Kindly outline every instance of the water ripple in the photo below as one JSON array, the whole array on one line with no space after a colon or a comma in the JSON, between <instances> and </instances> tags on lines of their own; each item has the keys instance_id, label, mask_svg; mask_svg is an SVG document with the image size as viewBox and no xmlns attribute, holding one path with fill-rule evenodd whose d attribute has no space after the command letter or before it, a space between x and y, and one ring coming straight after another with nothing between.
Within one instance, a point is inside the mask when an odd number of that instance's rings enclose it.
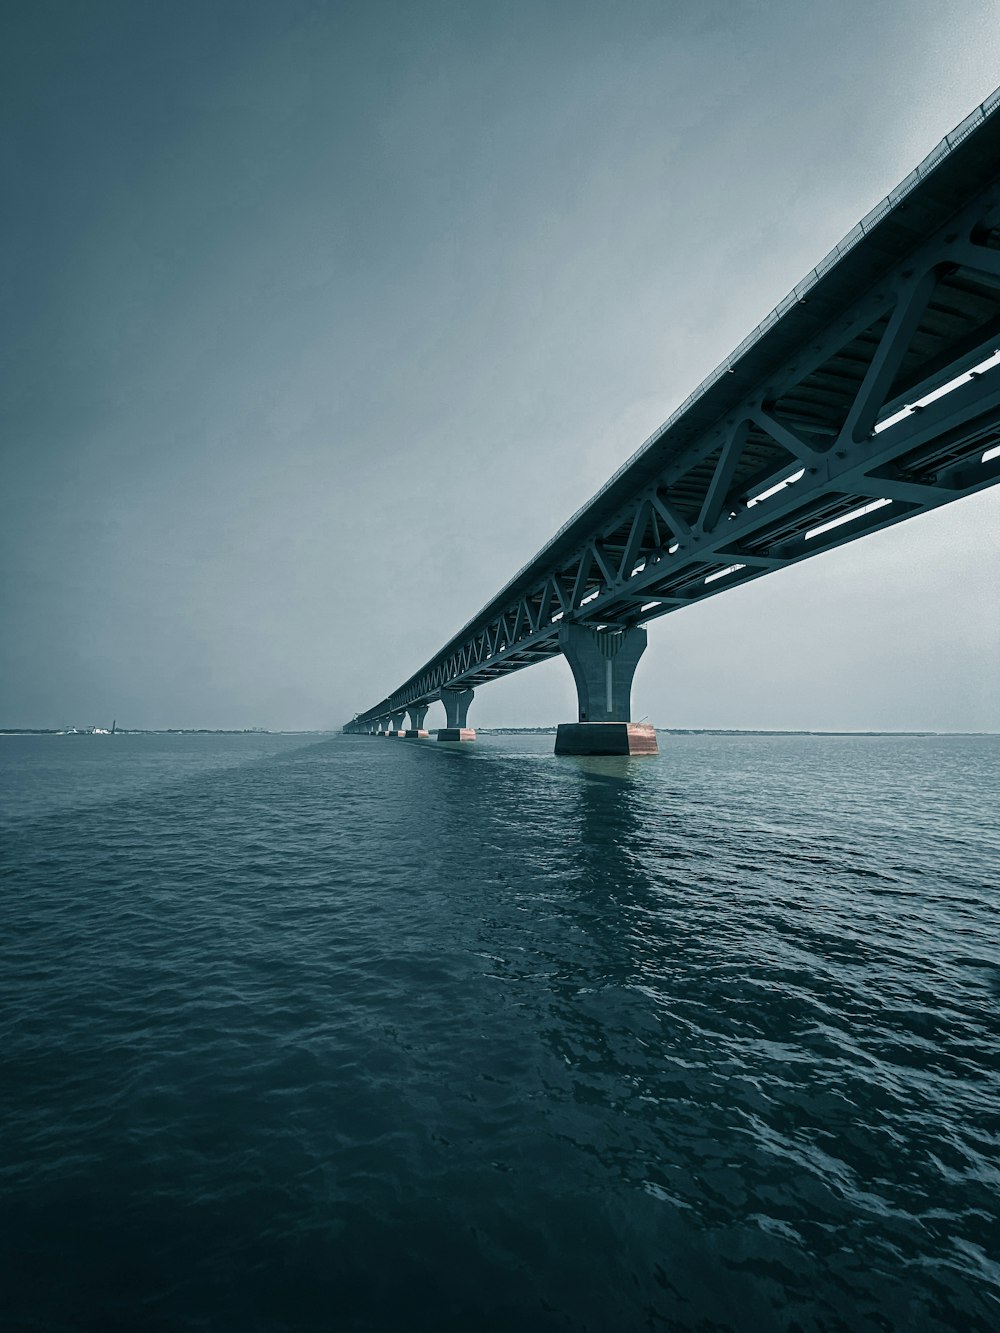
<instances>
[{"instance_id":1,"label":"water ripple","mask_svg":"<svg viewBox=\"0 0 1000 1333\"><path fill-rule=\"evenodd\" d=\"M54 738L5 738L0 751L3 929L0 942L2 1324L18 1330L67 1330L574 1329L987 1330L1000 1320L998 828L1000 745L994 738L672 738L658 761L554 760L549 737L482 741L468 751L345 737L308 745L285 737Z\"/></svg>"}]
</instances>

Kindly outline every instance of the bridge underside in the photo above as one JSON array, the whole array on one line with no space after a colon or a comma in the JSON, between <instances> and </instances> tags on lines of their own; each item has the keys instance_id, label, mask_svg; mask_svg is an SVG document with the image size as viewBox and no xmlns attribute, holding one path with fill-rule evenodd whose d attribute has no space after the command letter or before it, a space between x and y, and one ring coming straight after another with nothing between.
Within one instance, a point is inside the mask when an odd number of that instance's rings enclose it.
<instances>
[{"instance_id":1,"label":"bridge underside","mask_svg":"<svg viewBox=\"0 0 1000 1333\"><path fill-rule=\"evenodd\" d=\"M362 730L399 709L428 704L449 691L467 691L563 651L571 628L577 644L629 633L633 627L976 491L1000 480L1000 118L990 113L902 187L798 289L489 605L401 688L345 728ZM627 688L624 703L616 702L614 722L628 722Z\"/></svg>"}]
</instances>

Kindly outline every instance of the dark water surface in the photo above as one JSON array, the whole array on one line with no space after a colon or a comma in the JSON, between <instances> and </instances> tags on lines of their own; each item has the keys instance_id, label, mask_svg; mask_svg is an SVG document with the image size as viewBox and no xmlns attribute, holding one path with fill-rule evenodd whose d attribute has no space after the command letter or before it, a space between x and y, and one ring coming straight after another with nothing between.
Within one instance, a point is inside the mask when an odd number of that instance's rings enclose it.
<instances>
[{"instance_id":1,"label":"dark water surface","mask_svg":"<svg viewBox=\"0 0 1000 1333\"><path fill-rule=\"evenodd\" d=\"M551 737L483 739L467 749L363 737L0 737L2 916L0 923L0 1326L5 1330L575 1330L974 1330L1000 1327L1000 832L1000 742L995 738L665 738L659 760L556 760Z\"/></svg>"}]
</instances>

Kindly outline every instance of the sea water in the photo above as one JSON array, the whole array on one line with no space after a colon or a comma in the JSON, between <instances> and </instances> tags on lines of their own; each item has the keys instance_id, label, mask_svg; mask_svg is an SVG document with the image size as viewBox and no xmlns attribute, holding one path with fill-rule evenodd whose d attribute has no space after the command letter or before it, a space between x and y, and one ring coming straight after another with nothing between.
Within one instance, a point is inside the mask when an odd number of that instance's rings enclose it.
<instances>
[{"instance_id":1,"label":"sea water","mask_svg":"<svg viewBox=\"0 0 1000 1333\"><path fill-rule=\"evenodd\" d=\"M556 759L550 736L484 738L465 748L363 737L124 736L0 737L0 1328L31 1331L271 1333L322 1330L983 1330L1000 1326L1000 896L1000 738L663 736L659 759Z\"/></svg>"}]
</instances>

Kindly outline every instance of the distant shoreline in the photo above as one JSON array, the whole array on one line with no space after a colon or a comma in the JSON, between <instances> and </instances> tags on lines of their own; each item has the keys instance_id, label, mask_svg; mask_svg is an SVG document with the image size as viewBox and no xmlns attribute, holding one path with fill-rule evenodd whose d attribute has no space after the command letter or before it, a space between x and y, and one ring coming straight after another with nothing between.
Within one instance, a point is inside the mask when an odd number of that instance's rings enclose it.
<instances>
[{"instance_id":1,"label":"distant shoreline","mask_svg":"<svg viewBox=\"0 0 1000 1333\"><path fill-rule=\"evenodd\" d=\"M987 731L943 731L924 730L902 731L705 728L680 728L656 727L657 734L681 736L697 735L730 736L901 737L996 737L1000 733ZM271 735L308 736L333 736L341 734L339 729L273 731L262 728L228 729L223 728L118 728L115 735L210 735L243 736ZM481 727L476 730L480 736L555 735L557 730L556 725L540 727ZM58 728L0 728L0 736L72 735L87 736L93 734L85 730L70 731Z\"/></svg>"},{"instance_id":2,"label":"distant shoreline","mask_svg":"<svg viewBox=\"0 0 1000 1333\"><path fill-rule=\"evenodd\" d=\"M928 730L912 731L846 730L761 729L713 728L681 728L655 727L656 734L667 735L765 736L870 737L948 737L999 736L999 732L979 731L948 731L944 732ZM554 726L531 728L477 728L478 735L555 735L558 727Z\"/></svg>"},{"instance_id":3,"label":"distant shoreline","mask_svg":"<svg viewBox=\"0 0 1000 1333\"><path fill-rule=\"evenodd\" d=\"M284 731L280 730L272 731L261 727L237 729L213 728L169 728L163 729L141 728L119 728L113 733L117 736L128 735L291 735L320 736L338 734L340 732L322 729L301 731L293 730ZM94 734L86 729L48 728L0 728L0 736L51 735L59 736L66 735L88 736ZM100 735L110 735L110 732L101 732Z\"/></svg>"}]
</instances>

